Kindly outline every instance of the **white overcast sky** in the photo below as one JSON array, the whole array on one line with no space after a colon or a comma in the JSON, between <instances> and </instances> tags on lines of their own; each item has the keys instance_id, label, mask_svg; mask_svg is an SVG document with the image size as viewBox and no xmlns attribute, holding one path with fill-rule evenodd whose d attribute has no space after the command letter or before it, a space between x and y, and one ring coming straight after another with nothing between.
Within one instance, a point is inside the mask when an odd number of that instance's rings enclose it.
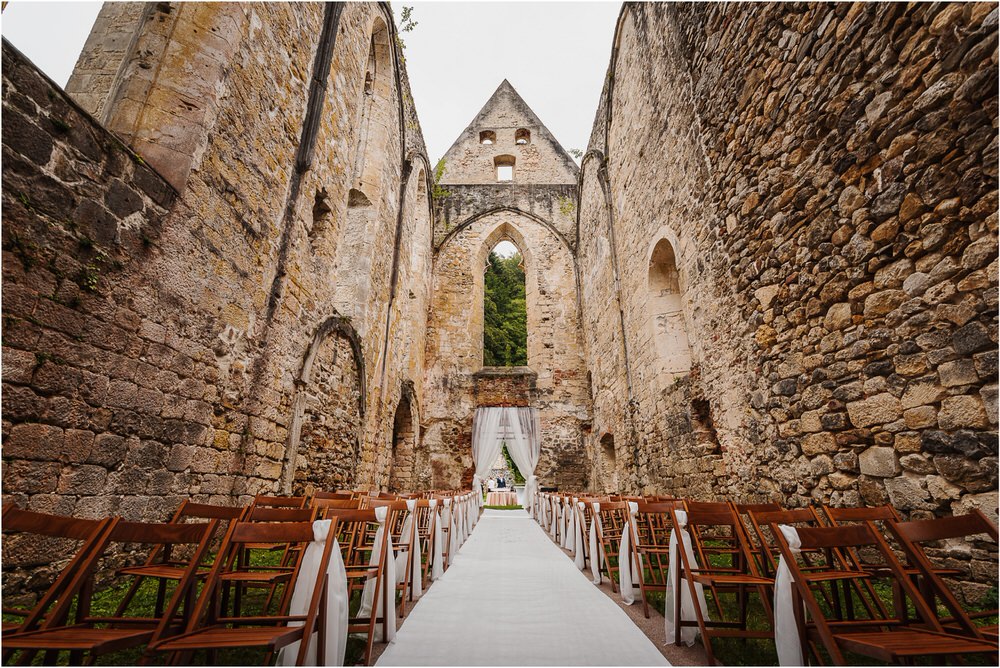
<instances>
[{"instance_id":1,"label":"white overcast sky","mask_svg":"<svg viewBox=\"0 0 1000 668\"><path fill-rule=\"evenodd\" d=\"M611 42L621 2L392 2L398 20L402 5L412 5L416 29L402 35L411 87L432 162L441 157L504 78L508 79L565 148L585 150L610 56ZM12 0L2 14L2 34L61 86L66 83L102 3L96 2L46 2Z\"/></svg>"}]
</instances>

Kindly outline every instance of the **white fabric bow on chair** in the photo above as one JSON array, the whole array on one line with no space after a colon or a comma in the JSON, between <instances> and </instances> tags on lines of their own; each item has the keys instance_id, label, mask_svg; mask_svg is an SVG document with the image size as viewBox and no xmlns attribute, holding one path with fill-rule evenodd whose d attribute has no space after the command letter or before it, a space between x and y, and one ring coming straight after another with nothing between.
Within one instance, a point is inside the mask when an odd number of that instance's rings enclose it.
<instances>
[{"instance_id":1,"label":"white fabric bow on chair","mask_svg":"<svg viewBox=\"0 0 1000 668\"><path fill-rule=\"evenodd\" d=\"M386 547L386 556L381 587L381 595L377 603L376 614L384 619L384 624L376 625L376 640L390 642L394 640L396 632L395 596L396 570L396 562L393 553L391 533L385 535ZM387 505L374 508L376 519L380 525L375 535L373 547L368 566L376 567L381 556L383 536L386 532L386 521L389 509ZM374 604L375 578L369 578L363 590L359 616L364 617L370 614ZM382 633L383 625L385 629L385 638Z\"/></svg>"},{"instance_id":2,"label":"white fabric bow on chair","mask_svg":"<svg viewBox=\"0 0 1000 668\"><path fill-rule=\"evenodd\" d=\"M443 542L442 535L441 518L440 514L437 510L437 499L430 499L429 504L432 515L434 515L433 523L434 527L432 541L432 559L431 580L435 581L440 578L444 571L443 558Z\"/></svg>"},{"instance_id":3,"label":"white fabric bow on chair","mask_svg":"<svg viewBox=\"0 0 1000 668\"><path fill-rule=\"evenodd\" d=\"M631 553L631 529L635 527L635 518L639 503L628 501L628 517L623 529L619 547L618 563L619 571L619 587L623 602L627 605L632 605L635 600L633 584L638 584L636 577L641 577L641 572Z\"/></svg>"},{"instance_id":4,"label":"white fabric bow on chair","mask_svg":"<svg viewBox=\"0 0 1000 668\"><path fill-rule=\"evenodd\" d=\"M314 640L309 643L305 665L344 666L348 630L348 592L346 572L339 543L334 538L326 574L326 599L322 602L325 625L325 656L317 663L317 645ZM314 520L313 525L314 541L306 547L289 606L289 615L306 615L322 559L324 548L333 520ZM279 651L276 666L295 666L300 643L296 641ZM301 626L303 622L290 622L288 626Z\"/></svg>"},{"instance_id":5,"label":"white fabric bow on chair","mask_svg":"<svg viewBox=\"0 0 1000 668\"><path fill-rule=\"evenodd\" d=\"M780 666L799 666L804 665L800 631L794 609L793 592L794 579L786 561L782 558L777 569L774 592L774 624L775 642ZM796 528L786 525L778 526L792 553L796 555L801 552L801 542Z\"/></svg>"},{"instance_id":6,"label":"white fabric bow on chair","mask_svg":"<svg viewBox=\"0 0 1000 668\"><path fill-rule=\"evenodd\" d=\"M443 501L442 520L447 524L449 530L448 564L449 568L457 555L459 544L457 534L456 514L454 504L452 498L445 498Z\"/></svg>"},{"instance_id":7,"label":"white fabric bow on chair","mask_svg":"<svg viewBox=\"0 0 1000 668\"><path fill-rule=\"evenodd\" d=\"M586 557L584 551L584 539L581 526L581 522L585 520L585 512L584 503L574 500L579 514L575 522L575 528L574 532L575 536L575 564L581 571L585 570Z\"/></svg>"},{"instance_id":8,"label":"white fabric bow on chair","mask_svg":"<svg viewBox=\"0 0 1000 668\"><path fill-rule=\"evenodd\" d=\"M549 533L553 539L557 539L557 529L559 518L559 512L558 499L554 496L550 498L550 504L551 512L550 516Z\"/></svg>"},{"instance_id":9,"label":"white fabric bow on chair","mask_svg":"<svg viewBox=\"0 0 1000 668\"><path fill-rule=\"evenodd\" d=\"M396 558L397 583L401 583L406 577L408 567L410 577L409 584L410 592L416 596L422 595L422 580L420 569L421 548L420 544L419 529L414 536L413 531L415 516L416 499L405 500L408 512L404 521L400 537L403 544L409 544L412 538L414 543L406 554L399 554Z\"/></svg>"},{"instance_id":10,"label":"white fabric bow on chair","mask_svg":"<svg viewBox=\"0 0 1000 668\"><path fill-rule=\"evenodd\" d=\"M683 583L675 583L675 576L679 571L680 557L678 551L679 545L677 535L679 529L682 545L690 564L696 564L690 537L686 529L687 521L686 511L675 511L679 526L671 530L669 541L669 568L665 604L665 627L667 644L673 644L675 635L674 616L674 585L681 589L681 609L680 613L682 621L693 621L697 619L694 603L691 598L686 578ZM689 646L693 645L698 634L697 626L681 627L681 640ZM695 588L701 610L705 621L709 618L702 585L695 582Z\"/></svg>"},{"instance_id":11,"label":"white fabric bow on chair","mask_svg":"<svg viewBox=\"0 0 1000 668\"><path fill-rule=\"evenodd\" d=\"M597 535L600 518L599 514L600 506L599 501L592 504L592 518L589 535L590 558L591 564L592 580L595 585L601 585L601 574L600 567L602 561L598 544L598 535Z\"/></svg>"},{"instance_id":12,"label":"white fabric bow on chair","mask_svg":"<svg viewBox=\"0 0 1000 668\"><path fill-rule=\"evenodd\" d=\"M559 497L558 501L560 508L560 519L558 531L559 531L559 541L560 547L565 548L567 543L566 530L567 526L568 502L564 497Z\"/></svg>"},{"instance_id":13,"label":"white fabric bow on chair","mask_svg":"<svg viewBox=\"0 0 1000 668\"><path fill-rule=\"evenodd\" d=\"M535 475L529 474L525 483L525 497L530 505L529 510L537 519L538 516L538 503L537 494L538 490L537 479Z\"/></svg>"},{"instance_id":14,"label":"white fabric bow on chair","mask_svg":"<svg viewBox=\"0 0 1000 668\"><path fill-rule=\"evenodd\" d=\"M576 510L577 498L573 497L572 499L567 501L566 511L567 515L566 531L565 533L566 537L565 548L570 551L575 553L576 540L576 532L575 528L576 522Z\"/></svg>"}]
</instances>

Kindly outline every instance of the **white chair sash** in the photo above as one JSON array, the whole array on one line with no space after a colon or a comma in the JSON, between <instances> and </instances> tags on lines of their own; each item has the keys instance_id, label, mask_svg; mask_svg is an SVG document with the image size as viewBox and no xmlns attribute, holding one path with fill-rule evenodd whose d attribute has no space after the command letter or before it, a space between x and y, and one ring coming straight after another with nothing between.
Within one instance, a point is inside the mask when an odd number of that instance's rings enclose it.
<instances>
[{"instance_id":1,"label":"white chair sash","mask_svg":"<svg viewBox=\"0 0 1000 668\"><path fill-rule=\"evenodd\" d=\"M574 523L575 525L574 535L575 533L575 556L574 560L575 564L581 571L585 570L585 564L586 560L585 553L583 531L582 533L581 522L585 518L584 503L576 501L578 517Z\"/></svg>"},{"instance_id":2,"label":"white chair sash","mask_svg":"<svg viewBox=\"0 0 1000 668\"><path fill-rule=\"evenodd\" d=\"M538 490L538 485L536 476L533 474L529 474L525 482L525 489L524 494L530 505L529 511L534 514L537 509L537 503L538 499L536 497Z\"/></svg>"},{"instance_id":3,"label":"white chair sash","mask_svg":"<svg viewBox=\"0 0 1000 668\"><path fill-rule=\"evenodd\" d=\"M455 515L456 515L452 498L444 498L442 514L445 519L443 520L447 525L449 530L448 535L449 544L448 551L448 566L450 567L454 560L459 547L458 542Z\"/></svg>"},{"instance_id":4,"label":"white chair sash","mask_svg":"<svg viewBox=\"0 0 1000 668\"><path fill-rule=\"evenodd\" d=\"M401 541L405 544L409 544L412 538L413 544L406 554L401 553L396 558L397 582L401 583L405 578L409 567L409 579L408 588L413 595L418 597L422 595L421 558L421 548L419 530L413 536L413 528L416 517L415 512L416 500L412 499L406 501L408 513L404 521L401 533Z\"/></svg>"},{"instance_id":5,"label":"white chair sash","mask_svg":"<svg viewBox=\"0 0 1000 668\"><path fill-rule=\"evenodd\" d=\"M549 531L550 536L555 540L557 536L557 524L559 517L559 509L557 503L557 499L554 497L550 497L550 504Z\"/></svg>"},{"instance_id":6,"label":"white chair sash","mask_svg":"<svg viewBox=\"0 0 1000 668\"><path fill-rule=\"evenodd\" d=\"M568 516L565 547L567 550L575 553L576 539L576 532L575 528L576 522L576 506L577 500L574 496L573 500L567 501L566 511Z\"/></svg>"},{"instance_id":7,"label":"white chair sash","mask_svg":"<svg viewBox=\"0 0 1000 668\"><path fill-rule=\"evenodd\" d=\"M800 632L794 610L793 589L794 579L786 561L782 558L777 569L774 592L775 642L780 666L800 666L804 664ZM800 554L801 542L796 528L786 525L778 525L793 554Z\"/></svg>"},{"instance_id":8,"label":"white chair sash","mask_svg":"<svg viewBox=\"0 0 1000 668\"><path fill-rule=\"evenodd\" d=\"M566 530L567 524L566 519L568 512L568 507L566 499L562 497L559 497L558 502L560 509L560 520L558 529L559 535L559 541L560 547L565 548L566 546Z\"/></svg>"},{"instance_id":9,"label":"white chair sash","mask_svg":"<svg viewBox=\"0 0 1000 668\"><path fill-rule=\"evenodd\" d=\"M379 600L375 608L377 616L383 617L386 621L384 639L383 637L383 624L376 625L376 641L392 642L395 638L396 630L395 596L396 570L396 562L393 556L393 548L391 534L385 538L387 556L384 569ZM386 505L374 508L375 515L380 526L375 535L373 548L369 562L369 566L377 566L381 556L383 535L386 531L386 521L389 509ZM369 578L363 590L359 616L364 617L370 614L374 604L375 578Z\"/></svg>"},{"instance_id":10,"label":"white chair sash","mask_svg":"<svg viewBox=\"0 0 1000 668\"><path fill-rule=\"evenodd\" d=\"M595 585L601 585L601 573L600 568L601 564L600 553L598 545L598 539L597 530L600 520L599 514L600 506L599 501L592 503L592 518L589 535L590 558L591 566L592 580Z\"/></svg>"},{"instance_id":11,"label":"white chair sash","mask_svg":"<svg viewBox=\"0 0 1000 668\"><path fill-rule=\"evenodd\" d=\"M440 578L444 571L443 556L443 545L441 520L441 516L437 509L437 500L433 499L429 501L432 514L434 514L434 525L432 549L431 580L435 581Z\"/></svg>"},{"instance_id":12,"label":"white chair sash","mask_svg":"<svg viewBox=\"0 0 1000 668\"><path fill-rule=\"evenodd\" d=\"M310 638L305 665L344 666L348 631L348 592L346 572L338 541L334 540L326 574L326 599L320 602L325 616L325 656L317 663L317 643ZM290 603L289 615L304 615L308 610L327 538L333 520L315 520L313 524L314 541L306 547ZM276 666L295 666L299 649L299 640L279 650ZM287 626L301 626L303 622L290 622Z\"/></svg>"},{"instance_id":13,"label":"white chair sash","mask_svg":"<svg viewBox=\"0 0 1000 668\"><path fill-rule=\"evenodd\" d=\"M665 628L667 644L673 644L675 635L674 615L675 599L674 585L676 584L681 590L680 598L681 604L680 616L682 621L696 621L697 616L686 580L681 583L675 583L675 576L679 571L680 556L679 558L677 532L681 537L681 543L689 563L693 565L697 563L692 549L690 536L686 530L687 514L683 511L675 511L679 526L671 530L669 541L669 569L665 603ZM689 646L693 645L698 635L698 630L696 626L681 627L681 640ZM703 587L700 583L695 583L695 588L703 618L708 621L708 611L704 596Z\"/></svg>"},{"instance_id":14,"label":"white chair sash","mask_svg":"<svg viewBox=\"0 0 1000 668\"><path fill-rule=\"evenodd\" d=\"M638 584L637 578L641 578L641 572L631 552L631 535L635 525L635 518L638 508L638 503L629 501L628 506L628 513L627 520L623 528L619 546L618 564L619 570L619 587L623 602L627 605L631 605L635 602L634 585Z\"/></svg>"}]
</instances>

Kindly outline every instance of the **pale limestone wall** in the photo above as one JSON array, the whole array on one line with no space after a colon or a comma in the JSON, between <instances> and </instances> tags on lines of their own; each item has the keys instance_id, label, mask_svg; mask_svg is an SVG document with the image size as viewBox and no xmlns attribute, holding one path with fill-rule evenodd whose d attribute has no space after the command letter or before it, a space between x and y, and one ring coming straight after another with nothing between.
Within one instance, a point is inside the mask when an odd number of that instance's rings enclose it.
<instances>
[{"instance_id":1,"label":"pale limestone wall","mask_svg":"<svg viewBox=\"0 0 1000 668\"><path fill-rule=\"evenodd\" d=\"M595 395L592 468L601 470L596 441L604 430L615 434L622 491L660 491L706 499L774 500L793 505L823 501L838 505L891 503L911 518L975 508L996 514L996 5L627 5L617 30L617 50L583 170L579 253L585 342ZM678 255L683 310L694 366L686 378L661 373L649 320L648 264L654 245L665 237ZM609 200L603 212L599 169L606 154ZM620 298L624 326L600 326L612 322ZM618 283L605 264L617 252ZM605 232L612 216L613 243Z\"/></svg>"},{"instance_id":2,"label":"pale limestone wall","mask_svg":"<svg viewBox=\"0 0 1000 668\"><path fill-rule=\"evenodd\" d=\"M310 81L324 22L324 4L214 5L233 21L227 48L214 51L218 77L195 125L199 145L181 158L186 171L173 170L173 156L143 148L141 156L129 153L22 60L4 55L4 209L22 215L5 217L4 308L4 410L5 498L33 508L86 516L120 513L130 519L162 519L187 496L215 502L244 502L253 494L313 486L363 485L385 480L393 416L405 383L414 383L414 412L419 411L424 319L431 272L431 222L427 158L397 52L388 6L365 3L341 4L325 97L313 101L320 111L314 152L306 170L295 165L310 101ZM148 85L150 102L198 88L205 74L172 62L169 54L210 48L212 25L178 19L163 50L164 66ZM375 81L364 150L359 141L370 38L380 22L388 28L384 65ZM362 246L347 252L349 189L362 183L373 210ZM367 275L364 308L348 310L338 299L340 285L356 289L357 266ZM151 105L132 134L155 143L158 118ZM15 164L37 194L23 204L6 168ZM153 9L174 17L198 10L160 3ZM161 29L135 24L137 43ZM77 221L69 233L45 221ZM106 76L119 65L106 53L107 70L90 74ZM12 109L24 116L23 133L7 132L18 124ZM24 263L7 254L17 247L30 256ZM52 318L37 311L51 304L58 307ZM332 449L338 455L325 464L319 455ZM129 192L132 168L139 196ZM170 172L165 181L149 168Z\"/></svg>"},{"instance_id":3,"label":"pale limestone wall","mask_svg":"<svg viewBox=\"0 0 1000 668\"><path fill-rule=\"evenodd\" d=\"M447 185L465 184L470 185L497 183L497 176L494 159L498 156L511 156L515 159L514 170L514 181L521 184L575 184L577 171L575 164L565 151L509 83L505 80L444 156L444 168L440 183ZM517 145L515 135L520 128L530 131L530 139L527 144ZM480 134L485 131L494 133L495 141L491 144L481 144Z\"/></svg>"},{"instance_id":4,"label":"pale limestone wall","mask_svg":"<svg viewBox=\"0 0 1000 668\"><path fill-rule=\"evenodd\" d=\"M425 403L423 415L424 447L430 451L436 486L468 485L472 474L471 439L472 416L476 407L501 404L530 405L539 408L542 433L542 452L537 471L541 483L576 489L586 484L581 432L589 417L587 388L579 330L573 253L564 240L549 225L522 214L502 210L478 216L448 237L437 251L428 329ZM529 369L534 372L531 377L514 374L524 381L508 382L506 372L494 377L476 375L483 367L483 272L488 251L503 237L511 238L521 250L525 261Z\"/></svg>"}]
</instances>

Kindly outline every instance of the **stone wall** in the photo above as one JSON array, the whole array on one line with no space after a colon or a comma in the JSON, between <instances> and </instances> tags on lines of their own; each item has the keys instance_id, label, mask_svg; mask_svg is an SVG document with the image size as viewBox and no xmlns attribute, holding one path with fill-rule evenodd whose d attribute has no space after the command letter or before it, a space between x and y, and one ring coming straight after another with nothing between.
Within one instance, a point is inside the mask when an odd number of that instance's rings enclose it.
<instances>
[{"instance_id":1,"label":"stone wall","mask_svg":"<svg viewBox=\"0 0 1000 668\"><path fill-rule=\"evenodd\" d=\"M996 5L982 4L627 5L619 21L612 63L581 178L580 266L585 343L594 385L594 430L589 450L597 467L598 439L606 432L636 456L616 457L623 491L660 491L699 497L843 505L891 503L912 518L979 507L997 517L997 193ZM657 353L648 273L653 247L665 238L677 256L684 322L693 362L688 374L663 373Z\"/></svg>"},{"instance_id":2,"label":"stone wall","mask_svg":"<svg viewBox=\"0 0 1000 668\"><path fill-rule=\"evenodd\" d=\"M116 32L88 40L87 75L135 92L142 78L142 114L127 116L134 94L73 100L4 43L3 409L4 500L39 510L89 517L118 513L129 519L162 520L185 498L222 503L246 503L254 493L387 484L396 404L409 385L415 414L422 400L423 342L431 266L430 171L387 5L370 3L211 5L155 4L134 23L123 22L117 4L106 5L94 29ZM193 139L182 152L157 115L190 96L200 101L178 132ZM355 189L368 199L365 235L351 238ZM173 58L209 52L213 74L171 64ZM79 105L89 105L141 149L136 153ZM153 56L140 46L160 34L164 21L174 26ZM155 77L138 74L150 57L164 60ZM373 36L380 68L366 86ZM326 87L312 83L315 66L329 65ZM205 77L218 76L209 95L198 93ZM125 24L133 31L127 47L116 46ZM359 274L366 277L364 303L358 303ZM113 120L131 118L128 134ZM5 577L5 591L20 582Z\"/></svg>"}]
</instances>

